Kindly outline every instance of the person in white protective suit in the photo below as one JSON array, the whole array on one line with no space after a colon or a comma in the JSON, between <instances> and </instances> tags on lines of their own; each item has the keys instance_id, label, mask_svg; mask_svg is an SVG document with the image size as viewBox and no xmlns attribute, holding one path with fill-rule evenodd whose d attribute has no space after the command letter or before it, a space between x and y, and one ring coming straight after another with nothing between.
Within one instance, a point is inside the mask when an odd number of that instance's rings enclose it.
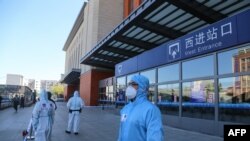
<instances>
[{"instance_id":1,"label":"person in white protective suit","mask_svg":"<svg viewBox=\"0 0 250 141\"><path fill-rule=\"evenodd\" d=\"M74 96L70 98L67 104L67 108L69 109L69 117L67 130L65 132L69 134L71 133L72 128L73 126L73 131L75 135L78 135L79 131L80 117L81 109L82 109L84 105L84 101L82 99L79 95L79 93L80 92L76 91L74 92Z\"/></svg>"},{"instance_id":2,"label":"person in white protective suit","mask_svg":"<svg viewBox=\"0 0 250 141\"><path fill-rule=\"evenodd\" d=\"M51 135L52 127L54 120L55 109L54 104L50 101L48 99L48 95L46 91L45 90L41 90L40 97L40 101L37 102L33 110L32 115L32 125L35 132L35 141L50 141L51 139Z\"/></svg>"}]
</instances>

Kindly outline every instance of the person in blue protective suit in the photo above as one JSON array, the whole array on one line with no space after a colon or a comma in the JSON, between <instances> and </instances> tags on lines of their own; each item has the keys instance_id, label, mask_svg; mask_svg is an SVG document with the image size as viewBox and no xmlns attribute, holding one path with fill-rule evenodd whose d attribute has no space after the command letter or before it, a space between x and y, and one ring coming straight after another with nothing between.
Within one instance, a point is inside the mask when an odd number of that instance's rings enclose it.
<instances>
[{"instance_id":1,"label":"person in blue protective suit","mask_svg":"<svg viewBox=\"0 0 250 141\"><path fill-rule=\"evenodd\" d=\"M121 117L119 133L118 141L163 141L164 139L163 127L162 122L160 110L153 104L147 100L147 96L149 85L149 79L144 76L140 75L136 75L132 77L131 81L130 81L125 93L129 101L129 103L120 111Z\"/></svg>"},{"instance_id":2,"label":"person in blue protective suit","mask_svg":"<svg viewBox=\"0 0 250 141\"><path fill-rule=\"evenodd\" d=\"M54 116L55 112L54 110L55 108L53 103L48 100L48 95L46 91L45 90L41 90L40 95L40 101L37 102L33 110L32 115L32 124L33 128L35 131L35 141L50 141L53 122L54 122Z\"/></svg>"},{"instance_id":3,"label":"person in blue protective suit","mask_svg":"<svg viewBox=\"0 0 250 141\"><path fill-rule=\"evenodd\" d=\"M69 117L67 130L65 132L69 134L71 133L72 128L73 126L73 131L75 135L78 135L79 131L80 118L80 114L82 109L84 105L84 103L80 96L79 97L79 93L80 92L76 91L74 92L74 96L70 98L67 104L67 108L69 109Z\"/></svg>"}]
</instances>

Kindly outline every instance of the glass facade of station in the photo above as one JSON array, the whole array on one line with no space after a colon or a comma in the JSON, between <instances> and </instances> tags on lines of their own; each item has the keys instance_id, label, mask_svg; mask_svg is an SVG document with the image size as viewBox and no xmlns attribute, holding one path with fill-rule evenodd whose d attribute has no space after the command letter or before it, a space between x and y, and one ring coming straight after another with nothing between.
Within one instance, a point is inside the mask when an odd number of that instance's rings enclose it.
<instances>
[{"instance_id":1,"label":"glass facade of station","mask_svg":"<svg viewBox=\"0 0 250 141\"><path fill-rule=\"evenodd\" d=\"M114 89L115 88L114 85L114 78L112 77L110 78L109 78L99 81L99 95L98 102L99 100L99 105L113 105L115 103L116 99L116 97Z\"/></svg>"},{"instance_id":2,"label":"glass facade of station","mask_svg":"<svg viewBox=\"0 0 250 141\"><path fill-rule=\"evenodd\" d=\"M250 105L250 44L240 45L233 48L219 51L189 59L165 65L152 68L148 70L144 70L136 73L126 75L121 77L117 77L116 91L118 95L118 101L126 101L125 96L125 89L132 76L135 74L140 74L149 78L150 84L149 92L148 96L149 100L158 105L163 114L184 117L212 120L218 119L220 121L224 121L244 123L250 123L250 111L249 113Z\"/></svg>"},{"instance_id":3,"label":"glass facade of station","mask_svg":"<svg viewBox=\"0 0 250 141\"><path fill-rule=\"evenodd\" d=\"M250 84L249 78L250 72L250 50L250 41L249 18L250 14L249 3L246 1L239 1L232 3L227 1L223 2L205 1L191 1L197 4L189 4L188 2L166 1L145 1L139 7L97 45L95 50L89 55L84 58L83 62L87 64L100 65L113 68L112 63L115 65L114 88L114 93L115 100L114 104L122 106L128 102L125 95L125 90L132 77L136 74L145 75L149 80L150 84L148 92L148 100L159 107L162 113L163 120L168 125L184 129L203 132L210 134L222 135L223 125L229 122L238 123L250 123L250 92L248 88ZM102 93L110 93L103 89L101 90L99 99L102 99ZM127 1L126 6L128 7L136 3ZM125 13L127 12L132 10L125 9Z\"/></svg>"},{"instance_id":4,"label":"glass facade of station","mask_svg":"<svg viewBox=\"0 0 250 141\"><path fill-rule=\"evenodd\" d=\"M200 29L176 39L165 43L156 48L129 59L116 65L116 79L119 84L116 88L118 92L125 95L125 89L133 74L140 74L149 78L150 86L148 94L148 99L159 107L163 115L163 119L170 125L192 130L199 130L207 133L221 135L221 133L217 132L218 128L223 129L224 123L237 123L250 124L250 39L249 37L250 31L248 26L249 22L250 10L246 11ZM199 124L202 121L202 125Z\"/></svg>"}]
</instances>

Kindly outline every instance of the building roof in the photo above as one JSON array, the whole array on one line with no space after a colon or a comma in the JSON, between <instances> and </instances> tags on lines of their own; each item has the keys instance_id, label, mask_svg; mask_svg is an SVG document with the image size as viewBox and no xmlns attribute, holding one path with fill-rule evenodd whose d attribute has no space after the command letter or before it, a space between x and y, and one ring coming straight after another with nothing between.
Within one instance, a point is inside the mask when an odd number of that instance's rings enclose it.
<instances>
[{"instance_id":1,"label":"building roof","mask_svg":"<svg viewBox=\"0 0 250 141\"><path fill-rule=\"evenodd\" d=\"M64 45L63 50L63 51L67 51L68 48L73 39L81 25L84 20L84 10L86 6L87 2L84 2L83 7L81 9L81 11L80 11L71 31Z\"/></svg>"},{"instance_id":2,"label":"building roof","mask_svg":"<svg viewBox=\"0 0 250 141\"><path fill-rule=\"evenodd\" d=\"M250 8L250 4L249 0L235 1L225 1L203 0L155 0L145 0L142 4L111 32L105 37L89 52L81 59L81 64L83 64L100 67L110 68L114 68L116 64L126 60L143 52L159 46L160 45L166 42L177 38L194 31L200 28L211 24L225 18Z\"/></svg>"}]
</instances>

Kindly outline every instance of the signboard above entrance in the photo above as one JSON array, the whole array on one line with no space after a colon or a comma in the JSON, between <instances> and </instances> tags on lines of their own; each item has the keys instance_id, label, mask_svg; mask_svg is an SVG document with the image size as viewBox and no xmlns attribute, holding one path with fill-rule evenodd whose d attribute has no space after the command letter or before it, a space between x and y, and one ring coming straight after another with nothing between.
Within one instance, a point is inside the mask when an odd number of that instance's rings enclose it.
<instances>
[{"instance_id":1,"label":"signboard above entrance","mask_svg":"<svg viewBox=\"0 0 250 141\"><path fill-rule=\"evenodd\" d=\"M250 42L250 27L249 29L250 21L250 10L241 13L237 15L227 18L203 28L169 42L165 43L158 47L151 50L145 52L137 56L120 63L116 65L115 69L115 73L116 77L124 75L131 73L136 72L166 64L178 61L197 56L214 52L223 49Z\"/></svg>"}]
</instances>

